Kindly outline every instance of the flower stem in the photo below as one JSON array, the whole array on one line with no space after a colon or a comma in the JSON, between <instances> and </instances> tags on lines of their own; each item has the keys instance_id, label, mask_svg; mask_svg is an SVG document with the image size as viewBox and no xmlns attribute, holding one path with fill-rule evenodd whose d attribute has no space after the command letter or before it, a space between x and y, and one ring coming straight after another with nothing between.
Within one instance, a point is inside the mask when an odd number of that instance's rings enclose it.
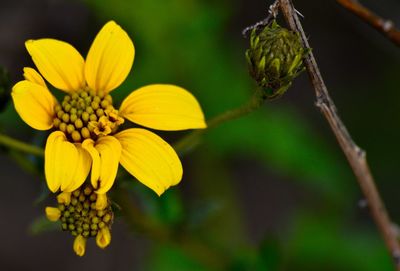
<instances>
[{"instance_id":1,"label":"flower stem","mask_svg":"<svg viewBox=\"0 0 400 271\"><path fill-rule=\"evenodd\" d=\"M226 111L207 121L207 128L205 129L192 131L177 142L173 146L175 150L179 153L183 153L197 145L202 135L211 129L225 122L238 118L251 112L257 109L262 105L266 98L264 93L262 89L257 88L252 96L249 101L242 105L236 108Z\"/></svg>"},{"instance_id":2,"label":"flower stem","mask_svg":"<svg viewBox=\"0 0 400 271\"><path fill-rule=\"evenodd\" d=\"M44 155L44 151L42 148L23 142L13 138L0 133L0 145L2 145L15 150L31 154L36 156L43 157Z\"/></svg>"}]
</instances>

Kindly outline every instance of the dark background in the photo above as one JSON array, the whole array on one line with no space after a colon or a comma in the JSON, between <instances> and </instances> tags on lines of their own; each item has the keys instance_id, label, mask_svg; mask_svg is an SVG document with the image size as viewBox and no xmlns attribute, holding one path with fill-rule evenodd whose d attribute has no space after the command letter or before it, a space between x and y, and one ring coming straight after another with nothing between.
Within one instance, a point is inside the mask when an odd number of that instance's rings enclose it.
<instances>
[{"instance_id":1,"label":"dark background","mask_svg":"<svg viewBox=\"0 0 400 271\"><path fill-rule=\"evenodd\" d=\"M327 124L315 106L314 92L304 72L281 99L266 103L261 110L243 118L222 125L208 133L201 145L183 156L184 178L180 185L171 189L160 198L132 180L125 183L140 209L161 227L173 228L184 223L189 235L203 240L211 251L217 250L229 256L228 270L393 270L382 240L366 210L359 207L362 194ZM135 62L129 78L113 96L119 101L137 87L152 83L173 83L189 89L199 100L207 118L243 103L250 95L254 84L248 76L244 55L248 42L240 35L243 28L265 18L269 1L237 1L177 0L159 1L97 0L76 1L56 0L16 1L2 0L0 7L0 65L8 70L14 83L22 79L22 67L33 65L23 45L26 39L48 37L64 40L72 44L85 56L94 37L105 22L112 18L128 32L136 47ZM333 1L298 1L293 3L304 16L302 22L326 83L344 121L357 143L365 149L378 186L394 221L400 221L398 168L400 147L400 90L400 50L387 39ZM85 257L74 256L71 236L49 228L38 220L47 204L55 203L51 196L46 197L45 184L40 172L42 162L31 156L34 168L22 168L15 153L3 150L0 157L1 184L0 195L0 262L1 270L168 270L214 270L180 245L162 241L127 224L121 216L114 225L112 244L104 252L89 241ZM19 139L41 145L46 134L34 131L20 120L11 103L0 116L0 131ZM361 2L382 16L400 26L400 3L394 0L370 1ZM171 144L186 133L161 133Z\"/></svg>"}]
</instances>

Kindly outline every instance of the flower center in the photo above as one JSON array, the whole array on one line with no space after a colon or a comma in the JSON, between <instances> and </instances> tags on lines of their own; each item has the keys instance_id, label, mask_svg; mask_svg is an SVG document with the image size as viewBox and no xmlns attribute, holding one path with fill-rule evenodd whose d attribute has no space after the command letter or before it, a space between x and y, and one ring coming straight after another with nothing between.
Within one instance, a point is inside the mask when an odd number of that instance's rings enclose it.
<instances>
[{"instance_id":1,"label":"flower center","mask_svg":"<svg viewBox=\"0 0 400 271\"><path fill-rule=\"evenodd\" d=\"M60 218L63 231L70 231L73 236L81 235L84 237L95 237L103 227L108 227L110 230L113 220L113 214L110 203L108 202L106 207L101 210L96 210L96 203L97 195L91 185L87 185L71 193L71 201L67 204L59 204L58 208L61 214Z\"/></svg>"},{"instance_id":2,"label":"flower center","mask_svg":"<svg viewBox=\"0 0 400 271\"><path fill-rule=\"evenodd\" d=\"M95 140L99 137L115 133L120 125L125 121L118 115L118 111L113 106L112 98L109 94L105 94L101 92L97 93L94 91L87 88L64 96L62 103L55 106L55 110L56 114L53 123L55 128L65 133L68 139L72 142L81 142L88 138Z\"/></svg>"}]
</instances>

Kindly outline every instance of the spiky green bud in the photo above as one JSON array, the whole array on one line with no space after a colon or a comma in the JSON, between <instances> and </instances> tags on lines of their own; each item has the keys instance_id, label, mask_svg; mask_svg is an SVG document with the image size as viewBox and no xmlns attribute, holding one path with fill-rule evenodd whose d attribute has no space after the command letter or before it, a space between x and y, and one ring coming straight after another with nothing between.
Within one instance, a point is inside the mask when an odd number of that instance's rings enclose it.
<instances>
[{"instance_id":1,"label":"spiky green bud","mask_svg":"<svg viewBox=\"0 0 400 271\"><path fill-rule=\"evenodd\" d=\"M303 60L308 51L303 46L299 34L282 27L280 27L275 20L261 30L253 29L250 38L250 47L246 52L246 57L251 75L260 87L264 88L267 98L272 99L281 96L290 87L292 80L300 74L304 69Z\"/></svg>"}]
</instances>

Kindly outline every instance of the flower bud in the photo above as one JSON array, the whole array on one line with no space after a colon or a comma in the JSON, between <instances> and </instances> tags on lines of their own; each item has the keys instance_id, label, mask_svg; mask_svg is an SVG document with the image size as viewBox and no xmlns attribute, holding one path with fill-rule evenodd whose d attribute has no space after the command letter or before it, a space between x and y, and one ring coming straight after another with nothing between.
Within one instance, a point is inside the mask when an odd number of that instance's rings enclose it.
<instances>
[{"instance_id":1,"label":"flower bud","mask_svg":"<svg viewBox=\"0 0 400 271\"><path fill-rule=\"evenodd\" d=\"M303 65L303 60L308 51L303 46L299 34L291 31L278 25L275 20L261 30L253 29L250 38L250 47L246 52L246 57L251 75L256 81L258 85L264 89L267 98L272 99L281 96L290 87L292 80L296 77L305 69Z\"/></svg>"}]
</instances>

